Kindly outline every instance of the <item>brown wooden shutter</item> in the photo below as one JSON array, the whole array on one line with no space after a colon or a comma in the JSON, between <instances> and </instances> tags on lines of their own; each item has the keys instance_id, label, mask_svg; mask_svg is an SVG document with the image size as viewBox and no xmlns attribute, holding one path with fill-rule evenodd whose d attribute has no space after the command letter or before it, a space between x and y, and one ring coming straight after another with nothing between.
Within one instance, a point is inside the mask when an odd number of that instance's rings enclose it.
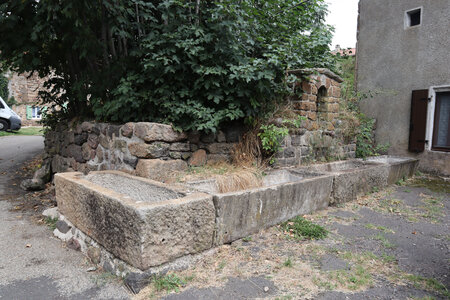
<instances>
[{"instance_id":1,"label":"brown wooden shutter","mask_svg":"<svg viewBox=\"0 0 450 300\"><path fill-rule=\"evenodd\" d=\"M426 124L427 115L428 95L428 90L416 90L412 92L411 111L410 124L409 147L409 151L416 152L423 152L425 148Z\"/></svg>"}]
</instances>

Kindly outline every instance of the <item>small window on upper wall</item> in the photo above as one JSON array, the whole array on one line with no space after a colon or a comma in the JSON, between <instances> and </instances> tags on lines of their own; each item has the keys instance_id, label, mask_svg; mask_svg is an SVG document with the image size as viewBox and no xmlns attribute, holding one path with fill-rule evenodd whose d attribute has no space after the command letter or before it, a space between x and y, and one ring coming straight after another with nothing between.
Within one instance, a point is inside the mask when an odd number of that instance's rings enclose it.
<instances>
[{"instance_id":1,"label":"small window on upper wall","mask_svg":"<svg viewBox=\"0 0 450 300\"><path fill-rule=\"evenodd\" d=\"M405 28L407 28L417 26L421 24L422 14L422 10L421 8L417 8L406 12L405 19Z\"/></svg>"}]
</instances>

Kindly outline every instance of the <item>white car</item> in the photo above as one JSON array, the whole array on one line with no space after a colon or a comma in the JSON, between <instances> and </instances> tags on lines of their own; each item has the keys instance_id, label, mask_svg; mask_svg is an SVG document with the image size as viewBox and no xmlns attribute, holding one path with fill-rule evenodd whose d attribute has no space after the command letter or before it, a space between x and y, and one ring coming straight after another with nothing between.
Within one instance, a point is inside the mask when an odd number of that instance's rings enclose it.
<instances>
[{"instance_id":1,"label":"white car","mask_svg":"<svg viewBox=\"0 0 450 300\"><path fill-rule=\"evenodd\" d=\"M0 98L0 131L13 130L19 130L21 127L21 118L11 109L9 107L1 97Z\"/></svg>"}]
</instances>

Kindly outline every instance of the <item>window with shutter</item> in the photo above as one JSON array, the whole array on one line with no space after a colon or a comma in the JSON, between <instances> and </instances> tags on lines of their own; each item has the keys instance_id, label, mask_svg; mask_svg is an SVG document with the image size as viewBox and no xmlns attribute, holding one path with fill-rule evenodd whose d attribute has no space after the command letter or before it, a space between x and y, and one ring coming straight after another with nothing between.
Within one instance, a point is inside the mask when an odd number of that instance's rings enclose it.
<instances>
[{"instance_id":1,"label":"window with shutter","mask_svg":"<svg viewBox=\"0 0 450 300\"><path fill-rule=\"evenodd\" d=\"M450 151L450 92L441 92L436 94L436 99L434 117L433 135L432 146L432 150L446 151Z\"/></svg>"},{"instance_id":2,"label":"window with shutter","mask_svg":"<svg viewBox=\"0 0 450 300\"><path fill-rule=\"evenodd\" d=\"M409 146L409 151L416 152L423 152L425 148L426 124L427 117L428 95L428 90L416 90L412 92L411 109L410 125Z\"/></svg>"},{"instance_id":3,"label":"window with shutter","mask_svg":"<svg viewBox=\"0 0 450 300\"><path fill-rule=\"evenodd\" d=\"M28 120L32 119L32 107L28 105L26 107L26 117Z\"/></svg>"}]
</instances>

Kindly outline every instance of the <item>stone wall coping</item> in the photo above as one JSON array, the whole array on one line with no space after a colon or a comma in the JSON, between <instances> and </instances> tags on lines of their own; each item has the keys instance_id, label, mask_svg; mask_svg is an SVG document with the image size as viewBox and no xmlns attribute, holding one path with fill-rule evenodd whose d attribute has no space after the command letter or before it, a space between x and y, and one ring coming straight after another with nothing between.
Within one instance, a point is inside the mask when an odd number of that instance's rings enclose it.
<instances>
[{"instance_id":1,"label":"stone wall coping","mask_svg":"<svg viewBox=\"0 0 450 300\"><path fill-rule=\"evenodd\" d=\"M288 74L292 74L296 75L297 74L302 75L306 75L311 74L317 72L321 74L325 75L334 80L340 83L342 83L344 80L339 76L333 72L326 68L302 68L304 69L299 69L287 70Z\"/></svg>"}]
</instances>

